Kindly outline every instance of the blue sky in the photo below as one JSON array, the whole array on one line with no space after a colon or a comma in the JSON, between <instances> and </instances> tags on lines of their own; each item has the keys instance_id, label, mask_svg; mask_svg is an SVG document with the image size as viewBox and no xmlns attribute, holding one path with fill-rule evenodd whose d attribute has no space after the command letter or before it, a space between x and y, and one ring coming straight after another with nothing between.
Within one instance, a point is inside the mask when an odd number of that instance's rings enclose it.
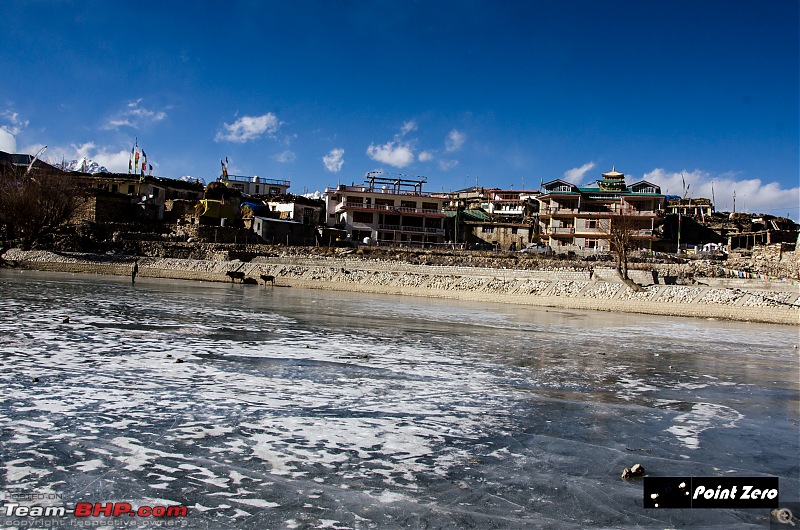
<instances>
[{"instance_id":1,"label":"blue sky","mask_svg":"<svg viewBox=\"0 0 800 530\"><path fill-rule=\"evenodd\" d=\"M137 137L157 175L174 178L188 175L210 181L220 175L220 159L228 157L230 173L292 180L292 192L323 190L328 184L362 182L368 170L427 177L426 191L454 190L474 185L536 190L540 183L561 177L579 184L590 183L615 166L632 182L645 178L679 195L685 180L693 197L714 195L718 210L731 210L734 189L737 209L798 217L800 207L799 168L800 4L796 0L610 1L534 1L425 0L162 2L5 0L0 27L0 150L34 153L46 144L45 160L87 156L112 170L126 172L131 147Z\"/></svg>"}]
</instances>

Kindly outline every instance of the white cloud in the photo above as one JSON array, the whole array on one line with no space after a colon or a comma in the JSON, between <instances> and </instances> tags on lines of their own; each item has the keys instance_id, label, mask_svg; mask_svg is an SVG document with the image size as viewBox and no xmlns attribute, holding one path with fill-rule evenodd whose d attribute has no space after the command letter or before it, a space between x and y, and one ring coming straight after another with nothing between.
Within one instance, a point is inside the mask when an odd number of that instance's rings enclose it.
<instances>
[{"instance_id":1,"label":"white cloud","mask_svg":"<svg viewBox=\"0 0 800 530\"><path fill-rule=\"evenodd\" d=\"M565 180L574 184L579 185L584 182L584 178L587 172L595 168L596 164L593 162L588 162L579 167L570 169L564 172L564 180Z\"/></svg>"},{"instance_id":2,"label":"white cloud","mask_svg":"<svg viewBox=\"0 0 800 530\"><path fill-rule=\"evenodd\" d=\"M401 128L401 136L404 136L409 133L417 130L418 127L416 122L414 120L411 120L404 122Z\"/></svg>"},{"instance_id":3,"label":"white cloud","mask_svg":"<svg viewBox=\"0 0 800 530\"><path fill-rule=\"evenodd\" d=\"M271 134L275 133L280 125L279 121L275 114L271 112L260 116L243 116L237 120L232 124L225 123L223 127L224 131L219 131L215 137L216 142L226 141L230 142L243 143L260 138L265 133Z\"/></svg>"},{"instance_id":4,"label":"white cloud","mask_svg":"<svg viewBox=\"0 0 800 530\"><path fill-rule=\"evenodd\" d=\"M17 153L17 145L15 136L8 131L4 127L0 127L0 151L4 151L10 153Z\"/></svg>"},{"instance_id":5,"label":"white cloud","mask_svg":"<svg viewBox=\"0 0 800 530\"><path fill-rule=\"evenodd\" d=\"M124 127L138 128L142 126L162 121L167 117L166 111L154 110L139 106L144 99L140 98L126 104L124 109L113 116L108 121L102 128L105 130L113 130Z\"/></svg>"},{"instance_id":6,"label":"white cloud","mask_svg":"<svg viewBox=\"0 0 800 530\"><path fill-rule=\"evenodd\" d=\"M330 151L328 155L323 156L323 162L326 168L329 172L336 173L340 171L344 163L343 156L345 151L341 148L335 148Z\"/></svg>"},{"instance_id":7,"label":"white cloud","mask_svg":"<svg viewBox=\"0 0 800 530\"><path fill-rule=\"evenodd\" d=\"M18 113L7 110L0 114L0 117L9 124L0 126L0 150L11 153L17 153L17 147L16 136L28 125L29 121L21 119Z\"/></svg>"},{"instance_id":8,"label":"white cloud","mask_svg":"<svg viewBox=\"0 0 800 530\"><path fill-rule=\"evenodd\" d=\"M453 129L448 134L445 140L445 150L449 153L457 151L461 148L466 140L466 134Z\"/></svg>"},{"instance_id":9,"label":"white cloud","mask_svg":"<svg viewBox=\"0 0 800 530\"><path fill-rule=\"evenodd\" d=\"M96 151L88 157L107 169L111 172L126 173L128 169L128 164L130 155L130 151L126 149L115 152L107 152L104 147L101 151ZM148 156L148 164L153 165L152 161Z\"/></svg>"},{"instance_id":10,"label":"white cloud","mask_svg":"<svg viewBox=\"0 0 800 530\"><path fill-rule=\"evenodd\" d=\"M25 127L29 124L29 120L22 120L17 112L5 111L0 116L12 125L11 126L5 125L0 128L1 129L14 136L18 135L22 130Z\"/></svg>"},{"instance_id":11,"label":"white cloud","mask_svg":"<svg viewBox=\"0 0 800 530\"><path fill-rule=\"evenodd\" d=\"M658 168L644 174L643 179L661 186L662 193L682 196L684 180L688 189L687 197L704 198L714 198L716 211L733 211L733 193L736 192L736 210L782 216L789 214L791 218L797 220L800 201L800 187L785 189L777 182L763 183L761 179L736 180L732 174L713 175L701 170L671 172Z\"/></svg>"},{"instance_id":12,"label":"white cloud","mask_svg":"<svg viewBox=\"0 0 800 530\"><path fill-rule=\"evenodd\" d=\"M290 163L296 161L296 155L293 151L289 150L285 150L274 157L277 162L282 163Z\"/></svg>"},{"instance_id":13,"label":"white cloud","mask_svg":"<svg viewBox=\"0 0 800 530\"><path fill-rule=\"evenodd\" d=\"M407 166L414 161L414 156L413 151L409 145L392 141L380 146L370 145L366 152L371 159L400 168Z\"/></svg>"},{"instance_id":14,"label":"white cloud","mask_svg":"<svg viewBox=\"0 0 800 530\"><path fill-rule=\"evenodd\" d=\"M434 156L433 152L429 151L424 151L419 153L418 158L419 162L425 162L433 160Z\"/></svg>"},{"instance_id":15,"label":"white cloud","mask_svg":"<svg viewBox=\"0 0 800 530\"><path fill-rule=\"evenodd\" d=\"M445 171L447 171L457 166L459 162L456 160L440 160L439 162L439 166L440 170Z\"/></svg>"}]
</instances>

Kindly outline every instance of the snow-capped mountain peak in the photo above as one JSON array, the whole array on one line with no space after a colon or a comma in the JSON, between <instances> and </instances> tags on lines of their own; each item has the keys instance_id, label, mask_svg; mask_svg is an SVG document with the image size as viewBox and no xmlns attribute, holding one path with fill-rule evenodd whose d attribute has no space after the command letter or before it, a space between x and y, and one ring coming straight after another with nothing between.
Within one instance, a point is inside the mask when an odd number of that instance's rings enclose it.
<instances>
[{"instance_id":1,"label":"snow-capped mountain peak","mask_svg":"<svg viewBox=\"0 0 800 530\"><path fill-rule=\"evenodd\" d=\"M109 171L103 166L88 158L84 159L67 161L63 162L63 169L66 171L79 171L92 174L101 173L108 173ZM62 167L62 163L55 163L55 167ZM85 160L85 169L83 168L84 160Z\"/></svg>"}]
</instances>

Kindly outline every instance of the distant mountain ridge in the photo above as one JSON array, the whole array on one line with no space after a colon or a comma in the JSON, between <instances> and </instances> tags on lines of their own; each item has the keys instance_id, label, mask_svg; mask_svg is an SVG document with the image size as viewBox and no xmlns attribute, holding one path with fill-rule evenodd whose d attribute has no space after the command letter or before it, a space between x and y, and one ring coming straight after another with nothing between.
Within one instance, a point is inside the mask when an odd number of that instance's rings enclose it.
<instances>
[{"instance_id":1,"label":"distant mountain ridge","mask_svg":"<svg viewBox=\"0 0 800 530\"><path fill-rule=\"evenodd\" d=\"M89 158L85 159L86 166L85 170L82 169L84 159L79 160L63 161L63 169L66 171L82 171L90 174L103 173L109 173L106 167L102 166ZM51 163L51 165L60 168L62 167L62 162Z\"/></svg>"}]
</instances>

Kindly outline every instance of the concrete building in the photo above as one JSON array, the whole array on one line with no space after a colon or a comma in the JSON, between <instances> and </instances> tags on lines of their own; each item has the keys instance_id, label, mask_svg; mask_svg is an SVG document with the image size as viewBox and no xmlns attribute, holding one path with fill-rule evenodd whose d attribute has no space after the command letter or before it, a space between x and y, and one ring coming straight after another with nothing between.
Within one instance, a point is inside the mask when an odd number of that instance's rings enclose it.
<instances>
[{"instance_id":1,"label":"concrete building","mask_svg":"<svg viewBox=\"0 0 800 530\"><path fill-rule=\"evenodd\" d=\"M453 242L463 244L468 248L492 248L506 250L521 250L537 240L539 202L535 198L539 191L532 190L503 190L495 188L481 188L475 187L451 193L447 216L453 229L449 231L454 235Z\"/></svg>"},{"instance_id":2,"label":"concrete building","mask_svg":"<svg viewBox=\"0 0 800 530\"><path fill-rule=\"evenodd\" d=\"M646 181L640 181L627 186L623 175L612 168L611 172L603 173L596 187L579 187L567 181L555 180L543 185L542 194L536 197L540 204L539 215L540 238L555 249L561 248L565 251L569 248L609 250L608 236L613 222L623 217L633 225L633 236L641 248L651 248L652 242L656 237L654 233L656 219L663 214L665 198L658 186Z\"/></svg>"},{"instance_id":3,"label":"concrete building","mask_svg":"<svg viewBox=\"0 0 800 530\"><path fill-rule=\"evenodd\" d=\"M710 199L704 198L691 198L679 199L668 199L666 202L666 213L676 215L681 214L682 216L695 217L703 219L706 217L711 217L714 212L714 207Z\"/></svg>"},{"instance_id":4,"label":"concrete building","mask_svg":"<svg viewBox=\"0 0 800 530\"><path fill-rule=\"evenodd\" d=\"M315 244L316 238L315 226L300 223L295 221L256 216L252 220L252 231L260 237L263 242L270 244L303 245L311 246Z\"/></svg>"},{"instance_id":5,"label":"concrete building","mask_svg":"<svg viewBox=\"0 0 800 530\"><path fill-rule=\"evenodd\" d=\"M444 207L450 198L442 194L436 195L423 192L422 185L426 182L424 178L416 180L386 177L380 177L380 172L368 173L364 185L343 185L325 189L326 217L327 226L344 229L353 241L360 242L368 239L371 244L385 245L428 246L443 244L445 240Z\"/></svg>"},{"instance_id":6,"label":"concrete building","mask_svg":"<svg viewBox=\"0 0 800 530\"><path fill-rule=\"evenodd\" d=\"M316 226L321 224L324 220L325 202L319 199L313 199L302 196L281 196L271 200L265 200L264 204L281 219L290 220L307 225Z\"/></svg>"},{"instance_id":7,"label":"concrete building","mask_svg":"<svg viewBox=\"0 0 800 530\"><path fill-rule=\"evenodd\" d=\"M502 218L508 220L529 218L538 211L539 204L535 198L539 194L539 190L506 190L494 189L489 191L488 206L488 212L490 216Z\"/></svg>"},{"instance_id":8,"label":"concrete building","mask_svg":"<svg viewBox=\"0 0 800 530\"><path fill-rule=\"evenodd\" d=\"M225 176L221 176L216 180L232 188L238 189L242 194L254 196L265 195L280 195L285 194L290 186L290 182L287 180L262 178L258 176L251 177L235 175L229 175Z\"/></svg>"},{"instance_id":9,"label":"concrete building","mask_svg":"<svg viewBox=\"0 0 800 530\"><path fill-rule=\"evenodd\" d=\"M135 174L113 173L100 173L90 174L73 172L69 174L80 187L86 188L90 191L97 190L128 197L129 202L135 211L134 217L147 219L160 220L164 218L165 205L167 201L176 200L198 200L203 197L204 186L200 183L149 176L141 177ZM124 218L128 215L120 212Z\"/></svg>"}]
</instances>

